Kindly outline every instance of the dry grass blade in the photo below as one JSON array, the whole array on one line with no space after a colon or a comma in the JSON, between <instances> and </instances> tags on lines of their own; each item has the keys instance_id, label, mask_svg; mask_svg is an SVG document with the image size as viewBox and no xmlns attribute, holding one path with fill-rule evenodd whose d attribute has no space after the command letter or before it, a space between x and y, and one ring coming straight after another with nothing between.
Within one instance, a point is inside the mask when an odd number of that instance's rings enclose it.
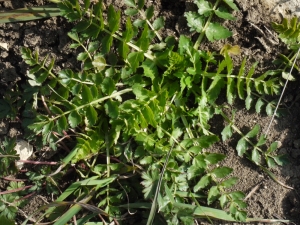
<instances>
[{"instance_id":1,"label":"dry grass blade","mask_svg":"<svg viewBox=\"0 0 300 225\"><path fill-rule=\"evenodd\" d=\"M23 22L26 21L42 19L52 17L59 16L60 14L60 9L54 6L40 6L38 7L31 7L13 10L6 12L1 12L0 15L0 23Z\"/></svg>"}]
</instances>

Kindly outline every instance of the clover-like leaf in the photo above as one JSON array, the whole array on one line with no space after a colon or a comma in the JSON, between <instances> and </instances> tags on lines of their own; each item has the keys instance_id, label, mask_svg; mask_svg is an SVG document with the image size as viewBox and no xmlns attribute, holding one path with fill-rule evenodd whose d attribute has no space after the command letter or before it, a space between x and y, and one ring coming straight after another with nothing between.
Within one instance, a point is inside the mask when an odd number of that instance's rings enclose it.
<instances>
[{"instance_id":1,"label":"clover-like leaf","mask_svg":"<svg viewBox=\"0 0 300 225\"><path fill-rule=\"evenodd\" d=\"M208 27L205 32L206 36L208 39L208 40L212 42L218 40L224 39L230 37L232 34L233 33L219 24L217 23L210 23Z\"/></svg>"}]
</instances>

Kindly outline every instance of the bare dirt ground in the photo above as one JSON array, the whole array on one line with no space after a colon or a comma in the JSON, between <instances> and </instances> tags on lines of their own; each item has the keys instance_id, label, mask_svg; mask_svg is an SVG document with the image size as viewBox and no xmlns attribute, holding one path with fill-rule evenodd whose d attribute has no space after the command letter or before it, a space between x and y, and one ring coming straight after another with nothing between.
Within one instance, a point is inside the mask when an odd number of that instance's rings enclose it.
<instances>
[{"instance_id":1,"label":"bare dirt ground","mask_svg":"<svg viewBox=\"0 0 300 225\"><path fill-rule=\"evenodd\" d=\"M300 224L300 112L300 101L296 98L300 96L300 77L297 82L289 83L282 107L287 113L276 120L273 124L268 138L270 142L279 141L280 145L279 152L288 154L290 163L286 166L272 170L278 177L280 181L294 188L294 190L287 189L275 182L266 174L246 159L239 158L234 148L236 144L234 138L223 144L217 146L212 150L226 154L227 158L225 164L234 169L234 175L241 179L234 189L243 191L247 194L253 191L251 195L247 200L249 217L255 217L292 220L296 224ZM69 40L66 33L72 28L72 24L67 23L63 18L58 17L46 20L42 20L23 23L5 24L0 25L0 42L9 44L9 51L1 50L0 55L0 96L16 85L21 86L25 82L27 66L22 61L20 54L20 47L25 46L39 50L42 56L49 53L56 58L58 67L57 69L74 65L74 53L68 49ZM278 54L285 51L284 45L276 43L276 38L269 34L267 29L271 30L270 21L280 21L280 17L272 13L273 6L267 5L264 1L254 0L235 0L240 10L235 15L238 21L226 22L225 25L233 31L234 35L226 41L233 45L239 45L242 51L241 55L235 58L235 62L240 62L246 55L250 62L260 61L258 73L274 68L272 62ZM155 14L164 17L166 25L163 36L185 34L192 35L185 24L183 15L185 11L193 9L193 4L188 0L155 0ZM253 110L248 111L244 110L244 103L240 102L233 106L238 109L236 116L236 125L243 130L253 126L258 123L265 129L271 118L263 113L259 115ZM0 10L6 10L20 8L26 6L47 4L41 0L27 0L25 1L14 1L0 2ZM15 136L22 137L22 129L19 123L12 121L2 122L0 135ZM219 51L225 42L220 41L212 44L206 43L201 47ZM123 1L105 0L106 5L112 4L123 9ZM36 209L38 205L44 203L33 198L33 202L37 203L36 207L25 207L26 213L30 214L32 210ZM224 125L216 121L212 121L213 128L218 132ZM214 224L230 224L217 222ZM202 224L207 224L203 221L198 221ZM149 1L147 4L154 4Z\"/></svg>"}]
</instances>

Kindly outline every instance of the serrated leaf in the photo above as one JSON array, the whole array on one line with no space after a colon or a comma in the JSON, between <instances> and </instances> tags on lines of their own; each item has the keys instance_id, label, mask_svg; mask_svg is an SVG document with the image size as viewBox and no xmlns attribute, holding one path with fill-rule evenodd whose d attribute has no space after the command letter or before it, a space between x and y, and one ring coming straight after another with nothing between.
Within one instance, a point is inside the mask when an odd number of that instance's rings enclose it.
<instances>
[{"instance_id":1,"label":"serrated leaf","mask_svg":"<svg viewBox=\"0 0 300 225\"><path fill-rule=\"evenodd\" d=\"M230 12L229 14L226 8L221 6L222 7L220 7L214 11L217 16L226 20L234 20L237 19L233 16L232 15Z\"/></svg>"},{"instance_id":2,"label":"serrated leaf","mask_svg":"<svg viewBox=\"0 0 300 225\"><path fill-rule=\"evenodd\" d=\"M83 61L87 59L88 57L88 53L86 52L82 52L77 55L77 60L79 61Z\"/></svg>"},{"instance_id":3,"label":"serrated leaf","mask_svg":"<svg viewBox=\"0 0 300 225\"><path fill-rule=\"evenodd\" d=\"M293 77L294 76L289 73L287 72L282 72L282 77L286 80L293 81L297 80Z\"/></svg>"},{"instance_id":4,"label":"serrated leaf","mask_svg":"<svg viewBox=\"0 0 300 225\"><path fill-rule=\"evenodd\" d=\"M225 127L221 133L222 137L222 140L225 141L231 137L233 133L232 132L231 125L229 125L225 126Z\"/></svg>"},{"instance_id":5,"label":"serrated leaf","mask_svg":"<svg viewBox=\"0 0 300 225\"><path fill-rule=\"evenodd\" d=\"M223 78L219 76L215 76L212 83L207 91L207 98L210 103L214 103L218 97L220 93L222 88L224 87L225 83Z\"/></svg>"},{"instance_id":6,"label":"serrated leaf","mask_svg":"<svg viewBox=\"0 0 300 225\"><path fill-rule=\"evenodd\" d=\"M102 83L101 84L101 88L104 93L108 95L111 95L115 89L115 84L112 78L110 77L105 77Z\"/></svg>"},{"instance_id":7,"label":"serrated leaf","mask_svg":"<svg viewBox=\"0 0 300 225\"><path fill-rule=\"evenodd\" d=\"M270 168L274 168L276 165L275 161L270 157L265 156L267 157L265 157L268 167Z\"/></svg>"},{"instance_id":8,"label":"serrated leaf","mask_svg":"<svg viewBox=\"0 0 300 225\"><path fill-rule=\"evenodd\" d=\"M213 164L212 165L217 163L221 161L225 158L227 157L223 154L217 153L208 153L205 157L205 162L206 160L209 164Z\"/></svg>"},{"instance_id":9,"label":"serrated leaf","mask_svg":"<svg viewBox=\"0 0 300 225\"><path fill-rule=\"evenodd\" d=\"M141 52L133 52L129 53L129 54L127 59L131 67L133 72L135 72L137 68L138 68L141 61L143 61L144 57L143 53Z\"/></svg>"},{"instance_id":10,"label":"serrated leaf","mask_svg":"<svg viewBox=\"0 0 300 225\"><path fill-rule=\"evenodd\" d=\"M157 75L158 77L158 70L156 64L151 60L147 59L143 62L142 67L144 70L144 76L151 78L152 82L154 80Z\"/></svg>"},{"instance_id":11,"label":"serrated leaf","mask_svg":"<svg viewBox=\"0 0 300 225\"><path fill-rule=\"evenodd\" d=\"M154 13L154 6L152 5L146 9L145 14L147 20L149 20L153 17Z\"/></svg>"},{"instance_id":12,"label":"serrated leaf","mask_svg":"<svg viewBox=\"0 0 300 225\"><path fill-rule=\"evenodd\" d=\"M154 30L157 31L164 27L164 19L161 17L159 17L155 19L152 26L153 26Z\"/></svg>"},{"instance_id":13,"label":"serrated leaf","mask_svg":"<svg viewBox=\"0 0 300 225\"><path fill-rule=\"evenodd\" d=\"M197 176L199 176L203 174L204 170L204 168L199 167L196 165L192 165L188 168L187 172L187 176L188 180L190 180L196 177Z\"/></svg>"},{"instance_id":14,"label":"serrated leaf","mask_svg":"<svg viewBox=\"0 0 300 225\"><path fill-rule=\"evenodd\" d=\"M241 138L238 142L237 147L236 145L236 149L237 151L239 156L242 157L246 151L248 147L247 142L244 138Z\"/></svg>"},{"instance_id":15,"label":"serrated leaf","mask_svg":"<svg viewBox=\"0 0 300 225\"><path fill-rule=\"evenodd\" d=\"M106 62L105 58L104 57L100 55L96 55L94 58L93 62L92 60L92 65L100 72L105 69L107 65Z\"/></svg>"},{"instance_id":16,"label":"serrated leaf","mask_svg":"<svg viewBox=\"0 0 300 225\"><path fill-rule=\"evenodd\" d=\"M275 161L279 166L283 166L289 163L288 155L284 154L285 155L279 155L272 158L275 160Z\"/></svg>"},{"instance_id":17,"label":"serrated leaf","mask_svg":"<svg viewBox=\"0 0 300 225\"><path fill-rule=\"evenodd\" d=\"M147 105L145 105L141 111L144 117L147 121L150 124L154 127L158 126L157 125L157 123L156 123L152 109Z\"/></svg>"},{"instance_id":18,"label":"serrated leaf","mask_svg":"<svg viewBox=\"0 0 300 225\"><path fill-rule=\"evenodd\" d=\"M111 32L113 34L119 29L120 21L120 15L121 17L120 11L115 11L115 10L112 4L109 5L108 14L108 25Z\"/></svg>"},{"instance_id":19,"label":"serrated leaf","mask_svg":"<svg viewBox=\"0 0 300 225\"><path fill-rule=\"evenodd\" d=\"M104 105L106 112L109 116L110 117L113 119L117 118L119 114L119 103L115 101L112 101L110 98Z\"/></svg>"},{"instance_id":20,"label":"serrated leaf","mask_svg":"<svg viewBox=\"0 0 300 225\"><path fill-rule=\"evenodd\" d=\"M87 85L83 84L82 89L82 94L81 92L82 99L84 104L91 102L93 99L93 97L90 89Z\"/></svg>"},{"instance_id":21,"label":"serrated leaf","mask_svg":"<svg viewBox=\"0 0 300 225\"><path fill-rule=\"evenodd\" d=\"M227 99L228 103L232 105L233 103L234 97L235 99L235 93L234 95L235 91L234 91L236 87L236 85L234 79L230 77L227 77L227 91L226 89Z\"/></svg>"},{"instance_id":22,"label":"serrated leaf","mask_svg":"<svg viewBox=\"0 0 300 225\"><path fill-rule=\"evenodd\" d=\"M245 194L243 192L239 191L235 191L229 194L233 200L240 200L245 198Z\"/></svg>"},{"instance_id":23,"label":"serrated leaf","mask_svg":"<svg viewBox=\"0 0 300 225\"><path fill-rule=\"evenodd\" d=\"M71 127L71 128L75 128L77 125L81 123L82 119L81 115L75 110L71 112L68 117L68 121Z\"/></svg>"},{"instance_id":24,"label":"serrated leaf","mask_svg":"<svg viewBox=\"0 0 300 225\"><path fill-rule=\"evenodd\" d=\"M97 123L98 116L97 112L90 104L86 109L85 115L89 126L91 126L95 125L96 121Z\"/></svg>"},{"instance_id":25,"label":"serrated leaf","mask_svg":"<svg viewBox=\"0 0 300 225\"><path fill-rule=\"evenodd\" d=\"M68 35L69 37L77 42L80 42L78 35L76 32L68 32Z\"/></svg>"},{"instance_id":26,"label":"serrated leaf","mask_svg":"<svg viewBox=\"0 0 300 225\"><path fill-rule=\"evenodd\" d=\"M217 186L212 186L209 191L208 194L207 202L208 204L209 205L215 201L215 200L219 198L220 194L220 193Z\"/></svg>"},{"instance_id":27,"label":"serrated leaf","mask_svg":"<svg viewBox=\"0 0 300 225\"><path fill-rule=\"evenodd\" d=\"M261 108L264 104L263 100L260 98L259 98L256 103L255 108L256 112L259 113L261 112Z\"/></svg>"},{"instance_id":28,"label":"serrated leaf","mask_svg":"<svg viewBox=\"0 0 300 225\"><path fill-rule=\"evenodd\" d=\"M273 152L277 149L278 145L278 142L273 142L268 149L267 152L269 154Z\"/></svg>"},{"instance_id":29,"label":"serrated leaf","mask_svg":"<svg viewBox=\"0 0 300 225\"><path fill-rule=\"evenodd\" d=\"M234 0L223 0L226 4L234 10L239 11L238 7L236 5L233 1Z\"/></svg>"},{"instance_id":30,"label":"serrated leaf","mask_svg":"<svg viewBox=\"0 0 300 225\"><path fill-rule=\"evenodd\" d=\"M110 35L105 35L101 40L101 54L105 55L106 54L110 51L113 41L113 37Z\"/></svg>"},{"instance_id":31,"label":"serrated leaf","mask_svg":"<svg viewBox=\"0 0 300 225\"><path fill-rule=\"evenodd\" d=\"M244 58L241 65L238 75L237 87L238 91L238 95L240 99L244 99L244 82L245 84L244 77L245 66L246 62L246 58Z\"/></svg>"},{"instance_id":32,"label":"serrated leaf","mask_svg":"<svg viewBox=\"0 0 300 225\"><path fill-rule=\"evenodd\" d=\"M218 178L223 178L227 176L231 173L232 173L233 169L228 167L219 167L215 168L215 169L211 171L211 174L215 175Z\"/></svg>"},{"instance_id":33,"label":"serrated leaf","mask_svg":"<svg viewBox=\"0 0 300 225\"><path fill-rule=\"evenodd\" d=\"M62 117L61 115L59 119L58 119L56 124L57 126L58 133L62 134L62 131L66 130L68 127L68 125L66 117L63 115Z\"/></svg>"},{"instance_id":34,"label":"serrated leaf","mask_svg":"<svg viewBox=\"0 0 300 225\"><path fill-rule=\"evenodd\" d=\"M260 129L260 125L258 124L256 124L251 131L248 132L245 136L245 137L250 138L251 138L255 137L258 133Z\"/></svg>"},{"instance_id":35,"label":"serrated leaf","mask_svg":"<svg viewBox=\"0 0 300 225\"><path fill-rule=\"evenodd\" d=\"M98 49L100 44L99 41L92 41L94 42L90 42L88 45L88 52L91 53L92 53Z\"/></svg>"},{"instance_id":36,"label":"serrated leaf","mask_svg":"<svg viewBox=\"0 0 300 225\"><path fill-rule=\"evenodd\" d=\"M261 135L257 144L255 145L257 146L261 146L265 144L266 142L266 136L265 135Z\"/></svg>"},{"instance_id":37,"label":"serrated leaf","mask_svg":"<svg viewBox=\"0 0 300 225\"><path fill-rule=\"evenodd\" d=\"M222 208L223 209L226 205L227 201L228 202L226 194L222 195L219 199L220 203L220 205Z\"/></svg>"},{"instance_id":38,"label":"serrated leaf","mask_svg":"<svg viewBox=\"0 0 300 225\"><path fill-rule=\"evenodd\" d=\"M138 14L138 10L134 8L128 8L125 10L125 14L129 16L133 16Z\"/></svg>"},{"instance_id":39,"label":"serrated leaf","mask_svg":"<svg viewBox=\"0 0 300 225\"><path fill-rule=\"evenodd\" d=\"M124 2L127 6L135 8L136 7L135 0L125 0Z\"/></svg>"},{"instance_id":40,"label":"serrated leaf","mask_svg":"<svg viewBox=\"0 0 300 225\"><path fill-rule=\"evenodd\" d=\"M231 36L232 36L232 32L220 25L221 24L215 23L210 23L206 30L205 31L206 37L207 37L209 41L214 42L212 41L218 40L225 39Z\"/></svg>"},{"instance_id":41,"label":"serrated leaf","mask_svg":"<svg viewBox=\"0 0 300 225\"><path fill-rule=\"evenodd\" d=\"M268 116L272 116L273 114L273 107L272 103L268 103L266 107L266 112Z\"/></svg>"},{"instance_id":42,"label":"serrated leaf","mask_svg":"<svg viewBox=\"0 0 300 225\"><path fill-rule=\"evenodd\" d=\"M220 185L226 188L230 188L234 185L235 185L239 178L236 177L232 177L222 182L221 183Z\"/></svg>"},{"instance_id":43,"label":"serrated leaf","mask_svg":"<svg viewBox=\"0 0 300 225\"><path fill-rule=\"evenodd\" d=\"M213 6L212 8L211 3L205 0L196 0L195 3L197 4L198 8L198 13L201 15L205 15L207 17L210 15L213 9Z\"/></svg>"},{"instance_id":44,"label":"serrated leaf","mask_svg":"<svg viewBox=\"0 0 300 225\"><path fill-rule=\"evenodd\" d=\"M247 96L245 101L245 105L247 110L250 110L251 106L251 102L252 103L254 99L252 95L251 94Z\"/></svg>"},{"instance_id":45,"label":"serrated leaf","mask_svg":"<svg viewBox=\"0 0 300 225\"><path fill-rule=\"evenodd\" d=\"M193 189L195 193L196 192L199 191L199 190L204 188L208 186L211 181L211 176L209 174L205 174L207 175L202 176L199 182L195 185Z\"/></svg>"},{"instance_id":46,"label":"serrated leaf","mask_svg":"<svg viewBox=\"0 0 300 225\"><path fill-rule=\"evenodd\" d=\"M204 18L197 13L193 12L187 12L183 15L186 17L188 26L190 27L190 31L198 31L196 32L201 33L203 29L204 23Z\"/></svg>"},{"instance_id":47,"label":"serrated leaf","mask_svg":"<svg viewBox=\"0 0 300 225\"><path fill-rule=\"evenodd\" d=\"M251 159L254 163L259 164L260 164L260 158L261 158L260 154L256 148L252 150Z\"/></svg>"}]
</instances>

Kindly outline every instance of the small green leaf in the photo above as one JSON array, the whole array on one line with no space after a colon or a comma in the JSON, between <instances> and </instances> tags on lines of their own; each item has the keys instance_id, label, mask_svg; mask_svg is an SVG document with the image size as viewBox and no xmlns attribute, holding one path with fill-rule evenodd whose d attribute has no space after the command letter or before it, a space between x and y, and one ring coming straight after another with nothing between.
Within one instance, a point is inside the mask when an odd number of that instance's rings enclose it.
<instances>
[{"instance_id":1,"label":"small green leaf","mask_svg":"<svg viewBox=\"0 0 300 225\"><path fill-rule=\"evenodd\" d=\"M269 154L273 152L277 149L278 145L278 142L273 142L268 149L267 152Z\"/></svg>"},{"instance_id":2,"label":"small green leaf","mask_svg":"<svg viewBox=\"0 0 300 225\"><path fill-rule=\"evenodd\" d=\"M138 9L142 9L143 8L145 4L145 0L139 0L137 1Z\"/></svg>"},{"instance_id":3,"label":"small green leaf","mask_svg":"<svg viewBox=\"0 0 300 225\"><path fill-rule=\"evenodd\" d=\"M226 20L234 20L237 19L233 16L232 15L230 12L229 14L226 8L221 6L222 7L220 7L216 10L214 11L217 16Z\"/></svg>"},{"instance_id":4,"label":"small green leaf","mask_svg":"<svg viewBox=\"0 0 300 225\"><path fill-rule=\"evenodd\" d=\"M243 192L239 191L235 191L229 194L233 200L240 200L245 198L245 194Z\"/></svg>"},{"instance_id":5,"label":"small green leaf","mask_svg":"<svg viewBox=\"0 0 300 225\"><path fill-rule=\"evenodd\" d=\"M205 162L206 160L209 164L213 164L212 165L217 163L221 161L227 157L223 154L217 153L207 153L209 154L205 156Z\"/></svg>"},{"instance_id":6,"label":"small green leaf","mask_svg":"<svg viewBox=\"0 0 300 225\"><path fill-rule=\"evenodd\" d=\"M239 11L238 7L236 5L233 1L234 0L223 0L226 4L234 10Z\"/></svg>"},{"instance_id":7,"label":"small green leaf","mask_svg":"<svg viewBox=\"0 0 300 225\"><path fill-rule=\"evenodd\" d=\"M245 69L246 65L245 67L246 62L246 58L244 58L241 65L238 75L237 86L238 91L238 95L240 99L244 99L244 83L245 85L244 76Z\"/></svg>"},{"instance_id":8,"label":"small green leaf","mask_svg":"<svg viewBox=\"0 0 300 225\"><path fill-rule=\"evenodd\" d=\"M125 10L125 14L129 16L133 16L137 14L138 14L138 10L134 8L128 8Z\"/></svg>"},{"instance_id":9,"label":"small green leaf","mask_svg":"<svg viewBox=\"0 0 300 225\"><path fill-rule=\"evenodd\" d=\"M186 17L189 28L190 26L190 31L198 31L196 32L201 33L203 29L204 23L204 18L198 14L194 12L187 12L183 15Z\"/></svg>"},{"instance_id":10,"label":"small green leaf","mask_svg":"<svg viewBox=\"0 0 300 225\"><path fill-rule=\"evenodd\" d=\"M129 54L127 59L131 67L133 72L135 72L137 68L138 68L141 61L143 61L144 57L143 53L141 52L133 52L129 53Z\"/></svg>"},{"instance_id":11,"label":"small green leaf","mask_svg":"<svg viewBox=\"0 0 300 225\"><path fill-rule=\"evenodd\" d=\"M96 69L100 72L106 68L106 65L107 67L106 61L104 57L100 55L96 55L94 58L94 59L92 63L93 66L97 68Z\"/></svg>"},{"instance_id":12,"label":"small green leaf","mask_svg":"<svg viewBox=\"0 0 300 225\"><path fill-rule=\"evenodd\" d=\"M250 110L251 106L251 102L252 103L254 99L252 95L251 94L247 96L245 101L246 109L249 110Z\"/></svg>"},{"instance_id":13,"label":"small green leaf","mask_svg":"<svg viewBox=\"0 0 300 225\"><path fill-rule=\"evenodd\" d=\"M127 6L135 8L136 7L135 0L125 0L124 2Z\"/></svg>"},{"instance_id":14,"label":"small green leaf","mask_svg":"<svg viewBox=\"0 0 300 225\"><path fill-rule=\"evenodd\" d=\"M69 37L77 42L80 42L78 35L76 32L68 32L68 35Z\"/></svg>"},{"instance_id":15,"label":"small green leaf","mask_svg":"<svg viewBox=\"0 0 300 225\"><path fill-rule=\"evenodd\" d=\"M246 134L245 137L250 138L251 138L255 137L258 133L260 129L260 128L259 124L256 124L251 131Z\"/></svg>"},{"instance_id":16,"label":"small green leaf","mask_svg":"<svg viewBox=\"0 0 300 225\"><path fill-rule=\"evenodd\" d=\"M112 101L110 98L104 105L106 112L109 116L110 117L113 119L117 118L119 114L119 103L115 101Z\"/></svg>"},{"instance_id":17,"label":"small green leaf","mask_svg":"<svg viewBox=\"0 0 300 225\"><path fill-rule=\"evenodd\" d=\"M282 77L286 80L293 81L297 80L293 77L293 75L287 72L282 72Z\"/></svg>"},{"instance_id":18,"label":"small green leaf","mask_svg":"<svg viewBox=\"0 0 300 225\"><path fill-rule=\"evenodd\" d=\"M81 115L75 110L71 112L68 117L68 121L71 127L71 128L75 128L77 125L81 123L82 119Z\"/></svg>"},{"instance_id":19,"label":"small green leaf","mask_svg":"<svg viewBox=\"0 0 300 225\"><path fill-rule=\"evenodd\" d=\"M157 18L156 18L153 23L153 26L154 30L158 31L159 30L164 27L164 19L161 17Z\"/></svg>"},{"instance_id":20,"label":"small green leaf","mask_svg":"<svg viewBox=\"0 0 300 225\"><path fill-rule=\"evenodd\" d=\"M101 85L101 88L104 93L108 95L111 95L112 93L115 89L115 84L111 77L105 77Z\"/></svg>"},{"instance_id":21,"label":"small green leaf","mask_svg":"<svg viewBox=\"0 0 300 225\"><path fill-rule=\"evenodd\" d=\"M226 205L227 201L228 202L226 194L222 195L219 199L220 203L220 205L222 208L223 209Z\"/></svg>"},{"instance_id":22,"label":"small green leaf","mask_svg":"<svg viewBox=\"0 0 300 225\"><path fill-rule=\"evenodd\" d=\"M215 200L219 198L220 194L220 193L217 186L212 186L209 191L208 194L207 202L208 204L209 205L215 201Z\"/></svg>"},{"instance_id":23,"label":"small green leaf","mask_svg":"<svg viewBox=\"0 0 300 225\"><path fill-rule=\"evenodd\" d=\"M268 167L270 168L274 168L276 165L276 164L273 158L269 157L266 156L265 158L267 162Z\"/></svg>"},{"instance_id":24,"label":"small green leaf","mask_svg":"<svg viewBox=\"0 0 300 225\"><path fill-rule=\"evenodd\" d=\"M221 24L215 23L210 23L208 27L205 32L206 36L207 37L209 41L214 42L212 41L224 39L229 37L232 36L232 32L220 25Z\"/></svg>"},{"instance_id":25,"label":"small green leaf","mask_svg":"<svg viewBox=\"0 0 300 225\"><path fill-rule=\"evenodd\" d=\"M91 53L92 53L98 49L100 44L99 41L93 41L95 42L90 42L88 45L88 52Z\"/></svg>"},{"instance_id":26,"label":"small green leaf","mask_svg":"<svg viewBox=\"0 0 300 225\"><path fill-rule=\"evenodd\" d=\"M65 116L63 115L64 116L60 116L59 120L58 118L56 125L57 123L57 127L58 133L62 134L62 130L63 131L67 130L68 126L67 120Z\"/></svg>"},{"instance_id":27,"label":"small green leaf","mask_svg":"<svg viewBox=\"0 0 300 225\"><path fill-rule=\"evenodd\" d=\"M215 76L212 83L207 91L207 98L210 103L214 103L218 97L221 91L221 90L224 86L225 85L224 80L223 78L219 76Z\"/></svg>"},{"instance_id":28,"label":"small green leaf","mask_svg":"<svg viewBox=\"0 0 300 225\"><path fill-rule=\"evenodd\" d=\"M260 159L261 157L257 149L256 148L252 150L251 159L254 163L259 164L260 164Z\"/></svg>"},{"instance_id":29,"label":"small green leaf","mask_svg":"<svg viewBox=\"0 0 300 225\"><path fill-rule=\"evenodd\" d=\"M98 116L97 111L90 105L86 108L86 112L85 113L87 121L89 126L91 126L95 125L96 121L97 123Z\"/></svg>"},{"instance_id":30,"label":"small green leaf","mask_svg":"<svg viewBox=\"0 0 300 225\"><path fill-rule=\"evenodd\" d=\"M261 146L265 144L266 142L266 136L265 135L261 135L257 144L255 145L257 146Z\"/></svg>"},{"instance_id":31,"label":"small green leaf","mask_svg":"<svg viewBox=\"0 0 300 225\"><path fill-rule=\"evenodd\" d=\"M273 112L273 107L272 103L268 103L266 107L266 112L268 116L272 116L274 111Z\"/></svg>"},{"instance_id":32,"label":"small green leaf","mask_svg":"<svg viewBox=\"0 0 300 225\"><path fill-rule=\"evenodd\" d=\"M146 18L148 20L149 20L153 17L154 13L154 7L152 4L151 6L147 8L145 12Z\"/></svg>"},{"instance_id":33,"label":"small green leaf","mask_svg":"<svg viewBox=\"0 0 300 225\"><path fill-rule=\"evenodd\" d=\"M196 165L192 165L188 168L187 172L187 176L188 180L190 180L194 178L203 174L204 170L204 168L199 167Z\"/></svg>"},{"instance_id":34,"label":"small green leaf","mask_svg":"<svg viewBox=\"0 0 300 225\"><path fill-rule=\"evenodd\" d=\"M91 102L93 99L93 97L90 89L87 85L83 84L82 89L82 94L81 92L82 99L84 104Z\"/></svg>"},{"instance_id":35,"label":"small green leaf","mask_svg":"<svg viewBox=\"0 0 300 225\"><path fill-rule=\"evenodd\" d=\"M207 17L210 15L213 9L210 2L209 2L205 0L196 0L195 3L197 4L198 8L198 13L201 15L205 15Z\"/></svg>"},{"instance_id":36,"label":"small green leaf","mask_svg":"<svg viewBox=\"0 0 300 225\"><path fill-rule=\"evenodd\" d=\"M209 184L211 181L211 176L209 174L205 174L207 175L201 177L200 181L195 185L193 189L195 193L196 192L199 191L199 190L204 188L209 185Z\"/></svg>"},{"instance_id":37,"label":"small green leaf","mask_svg":"<svg viewBox=\"0 0 300 225\"><path fill-rule=\"evenodd\" d=\"M260 98L259 98L256 103L255 108L256 112L259 113L261 112L261 108L264 104L263 100Z\"/></svg>"},{"instance_id":38,"label":"small green leaf","mask_svg":"<svg viewBox=\"0 0 300 225\"><path fill-rule=\"evenodd\" d=\"M232 173L233 169L228 167L219 167L215 168L215 169L211 171L211 174L215 175L218 178L223 178L227 176L231 173Z\"/></svg>"},{"instance_id":39,"label":"small green leaf","mask_svg":"<svg viewBox=\"0 0 300 225\"><path fill-rule=\"evenodd\" d=\"M275 160L275 161L279 166L283 166L289 163L288 155L284 154L285 155L279 155L272 158Z\"/></svg>"},{"instance_id":40,"label":"small green leaf","mask_svg":"<svg viewBox=\"0 0 300 225\"><path fill-rule=\"evenodd\" d=\"M221 133L222 137L222 140L225 141L231 137L233 133L232 132L231 126L230 124L226 126Z\"/></svg>"},{"instance_id":41,"label":"small green leaf","mask_svg":"<svg viewBox=\"0 0 300 225\"><path fill-rule=\"evenodd\" d=\"M83 61L87 59L88 57L88 53L86 52L81 52L83 53L79 53L77 56L77 60L79 61Z\"/></svg>"},{"instance_id":42,"label":"small green leaf","mask_svg":"<svg viewBox=\"0 0 300 225\"><path fill-rule=\"evenodd\" d=\"M108 14L108 22L109 28L112 34L113 34L119 29L120 21L120 15L121 17L120 11L116 12L112 4L109 5Z\"/></svg>"},{"instance_id":43,"label":"small green leaf","mask_svg":"<svg viewBox=\"0 0 300 225\"><path fill-rule=\"evenodd\" d=\"M237 151L239 156L242 157L246 151L248 147L247 142L244 138L241 138L238 142L237 147L236 145L236 149Z\"/></svg>"},{"instance_id":44,"label":"small green leaf","mask_svg":"<svg viewBox=\"0 0 300 225\"><path fill-rule=\"evenodd\" d=\"M238 178L236 177L232 177L220 183L220 185L226 188L230 188L234 185L235 185L238 180Z\"/></svg>"}]
</instances>

